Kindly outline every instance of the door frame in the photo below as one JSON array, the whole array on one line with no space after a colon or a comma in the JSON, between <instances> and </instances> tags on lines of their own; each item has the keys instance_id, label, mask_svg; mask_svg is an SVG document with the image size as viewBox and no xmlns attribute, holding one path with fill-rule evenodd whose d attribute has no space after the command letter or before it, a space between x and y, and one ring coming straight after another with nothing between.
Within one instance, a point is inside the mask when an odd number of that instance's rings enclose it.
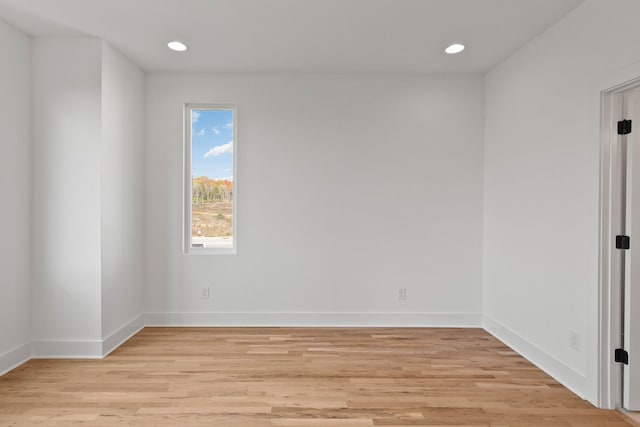
<instances>
[{"instance_id":1,"label":"door frame","mask_svg":"<svg viewBox=\"0 0 640 427\"><path fill-rule=\"evenodd\" d=\"M624 92L636 87L640 87L640 62L604 79L596 85L599 102L599 119L600 159L599 242L599 277L597 315L598 320L597 331L597 406L608 409L622 408L622 365L614 361L614 350L621 346L621 295L620 270L621 252L615 248L615 236L620 229L621 217L620 203L621 199L620 174L616 166L620 140L617 134L617 122L622 119L622 99Z\"/></svg>"}]
</instances>

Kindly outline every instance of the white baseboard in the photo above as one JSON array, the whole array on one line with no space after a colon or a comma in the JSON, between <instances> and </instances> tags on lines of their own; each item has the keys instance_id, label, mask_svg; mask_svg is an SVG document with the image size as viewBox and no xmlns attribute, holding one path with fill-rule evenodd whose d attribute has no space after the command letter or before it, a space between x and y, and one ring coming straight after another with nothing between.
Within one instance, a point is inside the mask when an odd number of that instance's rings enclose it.
<instances>
[{"instance_id":1,"label":"white baseboard","mask_svg":"<svg viewBox=\"0 0 640 427\"><path fill-rule=\"evenodd\" d=\"M0 354L0 376L1 376L14 369L26 362L30 360L32 355L32 346L31 342L27 342L4 353Z\"/></svg>"},{"instance_id":2,"label":"white baseboard","mask_svg":"<svg viewBox=\"0 0 640 427\"><path fill-rule=\"evenodd\" d=\"M144 315L141 314L114 332L102 341L102 347L101 356L105 357L124 343L134 335L144 328Z\"/></svg>"},{"instance_id":3,"label":"white baseboard","mask_svg":"<svg viewBox=\"0 0 640 427\"><path fill-rule=\"evenodd\" d=\"M108 337L103 340L35 340L32 342L33 348L33 358L40 359L56 359L60 358L69 359L99 359L103 358L116 349L144 327L143 319L143 315L141 314L114 332Z\"/></svg>"},{"instance_id":4,"label":"white baseboard","mask_svg":"<svg viewBox=\"0 0 640 427\"><path fill-rule=\"evenodd\" d=\"M174 312L172 313L146 313L144 320L145 326L179 326L184 327L193 326L206 327L227 326L264 327L482 327L482 313L386 313L326 312L311 313L291 312L222 312L218 313L204 312L199 313L191 312Z\"/></svg>"},{"instance_id":5,"label":"white baseboard","mask_svg":"<svg viewBox=\"0 0 640 427\"><path fill-rule=\"evenodd\" d=\"M32 358L37 359L98 359L102 358L102 340L32 340L33 350L33 354Z\"/></svg>"},{"instance_id":6,"label":"white baseboard","mask_svg":"<svg viewBox=\"0 0 640 427\"><path fill-rule=\"evenodd\" d=\"M550 354L536 346L488 315L484 315L484 329L559 382L581 398L585 399L586 393L587 378Z\"/></svg>"},{"instance_id":7,"label":"white baseboard","mask_svg":"<svg viewBox=\"0 0 640 427\"><path fill-rule=\"evenodd\" d=\"M195 313L191 312L181 313L152 313L142 314L117 330L103 340L34 340L0 355L0 376L31 359L101 359L113 351L146 326L174 326L189 327L243 326L264 327L272 326L309 327L482 327L482 313L357 313L353 312L341 313L326 312L320 313L270 312Z\"/></svg>"}]
</instances>

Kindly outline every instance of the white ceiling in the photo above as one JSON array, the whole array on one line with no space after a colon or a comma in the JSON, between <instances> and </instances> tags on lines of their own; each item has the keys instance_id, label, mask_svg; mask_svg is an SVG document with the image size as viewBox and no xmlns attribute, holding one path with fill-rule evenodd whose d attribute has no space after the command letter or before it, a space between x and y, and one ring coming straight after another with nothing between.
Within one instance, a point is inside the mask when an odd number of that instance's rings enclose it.
<instances>
[{"instance_id":1,"label":"white ceiling","mask_svg":"<svg viewBox=\"0 0 640 427\"><path fill-rule=\"evenodd\" d=\"M0 0L0 17L34 36L63 36L88 35L103 38L148 71L280 72L439 73L486 72L528 41L581 4L584 0ZM166 42L179 38L189 46L189 51L183 54L171 52L166 48ZM445 55L442 50L453 41L462 41L468 49L456 56Z\"/></svg>"}]
</instances>

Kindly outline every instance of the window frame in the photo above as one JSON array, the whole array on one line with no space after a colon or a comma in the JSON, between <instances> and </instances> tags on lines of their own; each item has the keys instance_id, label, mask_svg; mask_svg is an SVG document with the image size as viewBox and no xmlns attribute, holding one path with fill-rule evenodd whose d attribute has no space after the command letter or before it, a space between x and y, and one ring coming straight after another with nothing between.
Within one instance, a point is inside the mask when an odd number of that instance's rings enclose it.
<instances>
[{"instance_id":1,"label":"window frame","mask_svg":"<svg viewBox=\"0 0 640 427\"><path fill-rule=\"evenodd\" d=\"M233 255L237 253L237 139L237 106L233 104L199 103L185 103L183 109L183 122L184 126L183 135L183 193L183 252L187 255ZM232 203L232 247L192 247L192 132L192 112L194 111L207 110L211 111L228 110L232 111L233 134L232 172L233 180Z\"/></svg>"}]
</instances>

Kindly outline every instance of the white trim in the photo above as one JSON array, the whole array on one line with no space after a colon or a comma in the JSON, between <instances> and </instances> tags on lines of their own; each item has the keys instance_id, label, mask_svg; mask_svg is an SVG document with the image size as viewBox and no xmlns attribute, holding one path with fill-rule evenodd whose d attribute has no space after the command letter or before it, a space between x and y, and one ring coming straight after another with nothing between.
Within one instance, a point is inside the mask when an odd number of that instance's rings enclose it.
<instances>
[{"instance_id":1,"label":"white trim","mask_svg":"<svg viewBox=\"0 0 640 427\"><path fill-rule=\"evenodd\" d=\"M0 355L0 376L1 376L16 368L30 360L32 355L32 345L29 341L8 351Z\"/></svg>"},{"instance_id":2,"label":"white trim","mask_svg":"<svg viewBox=\"0 0 640 427\"><path fill-rule=\"evenodd\" d=\"M183 180L183 253L189 255L233 255L237 253L238 240L237 235L237 191L238 187L237 182L238 133L237 118L237 106L232 104L185 103L183 107L183 133L184 137L183 146ZM220 247L196 248L192 247L191 235L192 211L192 133L192 110L227 110L232 111L233 129L233 152L232 156L233 168L232 219L232 247Z\"/></svg>"},{"instance_id":3,"label":"white trim","mask_svg":"<svg viewBox=\"0 0 640 427\"><path fill-rule=\"evenodd\" d=\"M97 340L36 340L26 343L0 355L0 376L5 374L32 359L102 359L119 347L145 327L143 321L144 315L143 313L101 341Z\"/></svg>"},{"instance_id":4,"label":"white trim","mask_svg":"<svg viewBox=\"0 0 640 427\"><path fill-rule=\"evenodd\" d=\"M481 327L482 313L430 313L426 312L408 313L371 313L349 312L319 312L313 313L291 312L223 312L214 313L210 312L174 312L172 313L147 313L145 317L145 326L179 326L183 327L194 326L203 327L232 326L279 327L283 326L294 327L477 327Z\"/></svg>"},{"instance_id":5,"label":"white trim","mask_svg":"<svg viewBox=\"0 0 640 427\"><path fill-rule=\"evenodd\" d=\"M93 359L101 359L105 357L123 344L134 335L144 328L144 315L142 314L121 327L106 338L102 340L32 340L33 354L32 358L37 359L51 358L78 359L86 358Z\"/></svg>"},{"instance_id":6,"label":"white trim","mask_svg":"<svg viewBox=\"0 0 640 427\"><path fill-rule=\"evenodd\" d=\"M102 345L103 341L99 340L35 340L32 342L33 348L33 354L32 358L37 359L102 359Z\"/></svg>"},{"instance_id":7,"label":"white trim","mask_svg":"<svg viewBox=\"0 0 640 427\"><path fill-rule=\"evenodd\" d=\"M145 317L141 314L114 332L102 341L102 357L105 357L115 350L144 328L143 317Z\"/></svg>"},{"instance_id":8,"label":"white trim","mask_svg":"<svg viewBox=\"0 0 640 427\"><path fill-rule=\"evenodd\" d=\"M589 334L587 338L588 369L591 389L595 389L595 396L589 397L590 401L600 408L611 409L621 406L621 367L613 361L613 349L618 345L620 333L620 306L620 279L618 269L610 267L619 263L619 254L612 250L612 240L615 233L615 222L620 220L619 207L614 199L616 192L611 190L616 183L612 175L616 152L617 136L612 128L614 122L621 119L617 99L621 93L640 83L640 61L604 77L592 85L591 92L593 135L598 138L598 144L600 151L600 170L599 267L598 289L592 299L590 292L587 318Z\"/></svg>"},{"instance_id":9,"label":"white trim","mask_svg":"<svg viewBox=\"0 0 640 427\"><path fill-rule=\"evenodd\" d=\"M519 335L488 315L484 315L484 329L526 359L548 374L567 388L583 399L585 398L585 387L587 383L587 376L576 371L555 357Z\"/></svg>"},{"instance_id":10,"label":"white trim","mask_svg":"<svg viewBox=\"0 0 640 427\"><path fill-rule=\"evenodd\" d=\"M276 327L281 326L298 327L440 327L481 328L482 314L477 312L463 313L435 313L421 312L405 313L324 312L312 313L290 312L183 312L181 313L150 313L142 314L119 329L103 340L34 340L0 355L0 376L12 370L31 359L102 359L119 347L145 327L166 327L170 326L191 327L249 326L258 327Z\"/></svg>"},{"instance_id":11,"label":"white trim","mask_svg":"<svg viewBox=\"0 0 640 427\"><path fill-rule=\"evenodd\" d=\"M621 388L621 373L620 366L614 363L611 357L620 335L620 326L618 320L620 316L620 272L616 265L620 264L620 254L613 248L613 237L620 228L620 195L613 188L619 188L619 178L611 174L616 171L617 139L611 127L613 120L621 114L618 96L612 93L602 93L600 103L600 189L599 202L600 206L599 241L599 281L598 296L599 306L598 339L598 383L608 386L602 390L599 386L597 403L600 407L610 409L619 406L620 393L616 391Z\"/></svg>"}]
</instances>

